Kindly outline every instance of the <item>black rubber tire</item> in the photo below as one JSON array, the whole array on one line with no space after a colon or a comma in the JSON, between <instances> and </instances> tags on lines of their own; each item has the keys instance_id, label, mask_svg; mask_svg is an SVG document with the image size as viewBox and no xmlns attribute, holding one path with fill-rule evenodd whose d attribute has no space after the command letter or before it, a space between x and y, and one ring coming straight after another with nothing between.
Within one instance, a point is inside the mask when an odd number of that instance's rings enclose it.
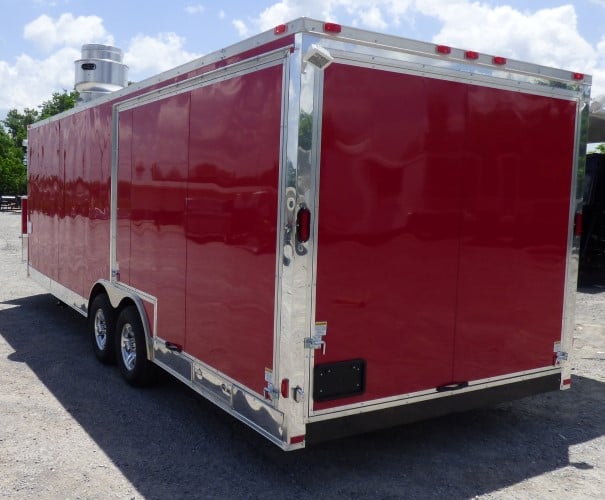
<instances>
[{"instance_id":1,"label":"black rubber tire","mask_svg":"<svg viewBox=\"0 0 605 500\"><path fill-rule=\"evenodd\" d=\"M89 312L89 334L94 354L99 361L104 364L113 364L115 361L115 326L116 312L113 308L106 294L99 294L92 301Z\"/></svg>"},{"instance_id":2,"label":"black rubber tire","mask_svg":"<svg viewBox=\"0 0 605 500\"><path fill-rule=\"evenodd\" d=\"M137 309L134 305L130 305L121 310L117 320L115 334L115 348L117 363L124 379L130 384L138 387L150 385L156 381L157 377L156 366L147 359L147 353L145 333L141 319Z\"/></svg>"}]
</instances>

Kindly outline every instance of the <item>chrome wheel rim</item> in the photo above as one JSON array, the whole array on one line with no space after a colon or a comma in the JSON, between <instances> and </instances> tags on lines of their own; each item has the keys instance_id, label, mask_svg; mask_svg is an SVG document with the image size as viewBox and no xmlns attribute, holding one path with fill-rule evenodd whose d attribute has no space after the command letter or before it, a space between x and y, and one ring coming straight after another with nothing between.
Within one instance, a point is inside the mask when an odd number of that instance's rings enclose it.
<instances>
[{"instance_id":1,"label":"chrome wheel rim","mask_svg":"<svg viewBox=\"0 0 605 500\"><path fill-rule=\"evenodd\" d=\"M94 331L96 344L99 350L101 351L105 350L107 342L107 326L103 310L102 309L98 309L95 314L94 321Z\"/></svg>"},{"instance_id":2,"label":"chrome wheel rim","mask_svg":"<svg viewBox=\"0 0 605 500\"><path fill-rule=\"evenodd\" d=\"M131 324L127 323L122 327L121 334L121 343L120 341L122 359L127 370L130 371L134 370L136 359L136 344L134 332Z\"/></svg>"}]
</instances>

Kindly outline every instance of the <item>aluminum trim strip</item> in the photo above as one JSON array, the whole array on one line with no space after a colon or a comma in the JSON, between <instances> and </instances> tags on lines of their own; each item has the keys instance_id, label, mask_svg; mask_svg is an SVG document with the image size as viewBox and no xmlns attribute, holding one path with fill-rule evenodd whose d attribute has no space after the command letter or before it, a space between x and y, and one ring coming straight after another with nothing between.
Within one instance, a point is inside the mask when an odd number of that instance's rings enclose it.
<instances>
[{"instance_id":1,"label":"aluminum trim strip","mask_svg":"<svg viewBox=\"0 0 605 500\"><path fill-rule=\"evenodd\" d=\"M426 42L345 26L341 26L341 32L337 35L325 34L323 28L323 21L311 19L305 19L304 30L326 39L378 48L384 48L390 50L396 50L414 55L419 55L442 61L455 60L469 62L464 56L466 49L451 47L451 52L446 56L436 53L436 43ZM514 59L507 58L506 65L500 69L508 73L514 73L529 74L540 77L546 77L571 82L571 71L527 62ZM493 54L478 53L479 57L474 64L489 67L499 67L492 63ZM592 83L591 75L584 75L584 82L588 84Z\"/></svg>"},{"instance_id":2,"label":"aluminum trim strip","mask_svg":"<svg viewBox=\"0 0 605 500\"><path fill-rule=\"evenodd\" d=\"M451 397L468 392L504 385L511 383L516 382L553 375L561 372L561 367L549 367L539 369L526 371L499 377L494 377L470 382L468 387L458 390L450 392L438 392L434 389L365 402L328 409L314 412L309 416L308 422L314 422L337 418L344 416L404 405L421 401L447 397Z\"/></svg>"},{"instance_id":3,"label":"aluminum trim strip","mask_svg":"<svg viewBox=\"0 0 605 500\"><path fill-rule=\"evenodd\" d=\"M584 169L586 161L587 133L586 129L588 121L590 97L590 88L586 87L583 96L577 101L577 108L575 130L575 141L571 184L565 277L561 345L561 351L571 353L572 342L575 325L575 311L579 268L580 236L575 236L575 214L581 211L583 194L582 190ZM571 378L571 360L564 360L560 362L562 369L561 390L570 389L570 384L564 385L563 381Z\"/></svg>"},{"instance_id":4,"label":"aluminum trim strip","mask_svg":"<svg viewBox=\"0 0 605 500\"><path fill-rule=\"evenodd\" d=\"M578 85L576 89L569 89L552 86L561 83L557 80L550 80L545 78L538 80L533 77L523 78L524 75L518 75L517 79L510 78L510 74L504 71L496 70L490 73L473 71L479 68L469 65L463 65L458 62L448 61L435 61L427 57L423 58L417 56L417 61L401 59L399 53L391 52L389 58L387 53L373 55L340 50L330 48L334 43L326 44L332 55L342 64L347 64L374 69L379 69L413 75L494 88L524 92L530 94L571 99L576 99L582 86Z\"/></svg>"},{"instance_id":5,"label":"aluminum trim strip","mask_svg":"<svg viewBox=\"0 0 605 500\"><path fill-rule=\"evenodd\" d=\"M259 395L230 377L183 351L169 356L154 357L153 362L167 371L196 392L255 430L278 446L285 450L304 447L304 445L288 445L288 436L294 435L288 429L284 413L274 408L270 401ZM161 349L165 343L163 339L156 337L154 343L154 350ZM207 376L217 388L213 389L208 385L200 382ZM189 367L189 376L185 376L183 368L187 363ZM223 393L224 397L220 396L219 391Z\"/></svg>"},{"instance_id":6,"label":"aluminum trim strip","mask_svg":"<svg viewBox=\"0 0 605 500\"><path fill-rule=\"evenodd\" d=\"M288 126L288 104L290 75L291 67L289 53L283 64L282 72L282 95L280 129L279 166L277 194L278 200L276 228L277 227L275 274L274 322L273 365L274 381L280 380L281 374L284 370L280 365L280 357L281 348L280 341L282 298L282 275L281 264L284 258L283 243L283 229L286 225L286 214L284 213L286 201L286 185L287 155L286 150Z\"/></svg>"},{"instance_id":7,"label":"aluminum trim strip","mask_svg":"<svg viewBox=\"0 0 605 500\"><path fill-rule=\"evenodd\" d=\"M278 324L276 349L278 350L278 361L276 365L276 376L274 381L277 385L286 377L289 381L289 390L288 399L280 396L278 400L278 408L283 411L287 419L284 424L290 436L305 435L305 413L304 403L295 401L292 393L295 388L300 388L307 394L305 349L303 345L304 339L308 334L306 293L307 295L307 251L305 247L298 248L296 240L296 213L300 203L308 203L303 172L308 170L305 161L305 152L301 152L299 139L301 108L304 107L302 93L302 35L296 34L294 50L289 57L287 80L286 110L283 118L286 129L284 137L282 163L283 172L280 182L283 199L280 210L280 245L278 270L280 286L280 295L278 307Z\"/></svg>"},{"instance_id":8,"label":"aluminum trim strip","mask_svg":"<svg viewBox=\"0 0 605 500\"><path fill-rule=\"evenodd\" d=\"M119 134L119 111L115 106L112 110L112 130L111 134L112 148L111 170L110 179L110 237L109 260L109 281L114 283L118 281L118 273L119 271L117 259L117 210L118 188L118 180L119 148L118 144Z\"/></svg>"},{"instance_id":9,"label":"aluminum trim strip","mask_svg":"<svg viewBox=\"0 0 605 500\"><path fill-rule=\"evenodd\" d=\"M312 120L313 125L312 158L313 169L312 176L312 189L313 209L315 216L313 220L312 239L312 260L309 279L311 284L308 307L309 313L309 335L313 335L313 329L316 321L326 319L316 317L317 275L317 263L319 244L319 238L320 198L319 200L320 186L321 154L324 88L324 71L317 71L313 82L314 110ZM309 353L308 374L308 397L306 403L306 416L313 413L312 391L314 380L315 349L311 349ZM315 42L316 38L306 37L309 45ZM329 343L329 335L326 335L325 342Z\"/></svg>"},{"instance_id":10,"label":"aluminum trim strip","mask_svg":"<svg viewBox=\"0 0 605 500\"><path fill-rule=\"evenodd\" d=\"M132 109L144 104L181 94L189 91L236 77L241 76L282 63L284 59L289 54L289 50L281 48L265 55L256 57L211 71L177 83L166 86L115 104L114 107L121 111Z\"/></svg>"}]
</instances>

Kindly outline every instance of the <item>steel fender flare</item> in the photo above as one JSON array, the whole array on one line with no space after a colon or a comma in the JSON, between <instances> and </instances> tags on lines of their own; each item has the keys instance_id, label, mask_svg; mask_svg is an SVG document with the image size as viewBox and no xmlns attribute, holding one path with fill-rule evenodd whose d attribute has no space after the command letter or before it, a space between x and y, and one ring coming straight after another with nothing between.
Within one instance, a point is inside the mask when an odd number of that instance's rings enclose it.
<instances>
[{"instance_id":1,"label":"steel fender flare","mask_svg":"<svg viewBox=\"0 0 605 500\"><path fill-rule=\"evenodd\" d=\"M131 289L107 280L102 279L95 282L91 289L89 296L92 300L94 288L102 287L105 291L113 308L118 310L124 299L128 299L132 301L136 307L142 322L146 340L146 345L147 359L153 361L153 339L152 330L144 307L142 298L137 293Z\"/></svg>"}]
</instances>

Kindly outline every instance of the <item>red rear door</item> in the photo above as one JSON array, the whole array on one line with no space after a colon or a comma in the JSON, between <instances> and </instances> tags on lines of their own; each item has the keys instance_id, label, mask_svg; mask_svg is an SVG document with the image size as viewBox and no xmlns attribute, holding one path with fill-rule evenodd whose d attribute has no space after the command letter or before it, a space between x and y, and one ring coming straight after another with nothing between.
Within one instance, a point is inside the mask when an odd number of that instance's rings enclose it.
<instances>
[{"instance_id":1,"label":"red rear door","mask_svg":"<svg viewBox=\"0 0 605 500\"><path fill-rule=\"evenodd\" d=\"M340 361L361 360L365 363L365 385L362 394L317 401L313 405L314 411L352 403L373 400L547 365L551 361L554 341L560 337L575 109L575 103L431 78L333 63L325 72L324 82L317 255L316 323L327 322L327 352L315 351L316 380L319 366ZM553 133L558 144L549 146L545 127L537 118L548 114L548 135Z\"/></svg>"}]
</instances>

